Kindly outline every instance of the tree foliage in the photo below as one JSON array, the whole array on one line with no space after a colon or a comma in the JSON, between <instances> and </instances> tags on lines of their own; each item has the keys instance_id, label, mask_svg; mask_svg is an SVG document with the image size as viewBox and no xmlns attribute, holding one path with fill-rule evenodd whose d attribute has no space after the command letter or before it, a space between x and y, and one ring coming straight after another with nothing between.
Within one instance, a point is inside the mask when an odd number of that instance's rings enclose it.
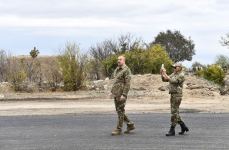
<instances>
[{"instance_id":1,"label":"tree foliage","mask_svg":"<svg viewBox=\"0 0 229 150\"><path fill-rule=\"evenodd\" d=\"M37 50L35 46L30 52L30 55L34 60L39 54L40 53L38 49Z\"/></svg>"},{"instance_id":2,"label":"tree foliage","mask_svg":"<svg viewBox=\"0 0 229 150\"><path fill-rule=\"evenodd\" d=\"M159 44L165 47L165 49L167 52L170 58L175 62L183 61L186 60L190 61L192 60L192 56L195 55L195 48L194 50L195 45L191 39L190 36L188 39L183 36L180 32L181 31L174 31L168 30L165 32L161 32L156 36L154 40L151 44Z\"/></svg>"},{"instance_id":3,"label":"tree foliage","mask_svg":"<svg viewBox=\"0 0 229 150\"><path fill-rule=\"evenodd\" d=\"M153 45L153 46L146 49L137 49L124 53L124 54L126 58L126 63L131 69L133 74L139 74L152 73L154 74L159 72L161 64L164 64L170 74L172 70L171 66L173 62L172 61L169 57L165 50L159 45ZM107 72L108 72L108 76L111 76L114 70L117 66L117 57L120 55L113 55L103 61L103 65L104 65Z\"/></svg>"},{"instance_id":4,"label":"tree foliage","mask_svg":"<svg viewBox=\"0 0 229 150\"><path fill-rule=\"evenodd\" d=\"M229 33L227 34L226 35L226 36L221 38L221 41L220 41L223 46L227 46L229 49Z\"/></svg>"},{"instance_id":5,"label":"tree foliage","mask_svg":"<svg viewBox=\"0 0 229 150\"><path fill-rule=\"evenodd\" d=\"M223 79L224 81L225 74L222 68L218 65L210 65L208 66L202 70L200 70L198 71L198 75L204 78L217 84L222 85L223 83Z\"/></svg>"},{"instance_id":6,"label":"tree foliage","mask_svg":"<svg viewBox=\"0 0 229 150\"><path fill-rule=\"evenodd\" d=\"M9 58L5 51L4 50L0 50L0 80L1 82L6 81L7 81L7 80L8 72L7 74L8 70Z\"/></svg>"},{"instance_id":7,"label":"tree foliage","mask_svg":"<svg viewBox=\"0 0 229 150\"><path fill-rule=\"evenodd\" d=\"M84 82L86 78L85 67L85 60L86 62L85 56L82 55L81 56L79 46L74 43L67 43L65 49L64 49L62 54L58 57L58 59L63 77L64 85L64 90L67 91L74 91L78 90L83 87Z\"/></svg>"},{"instance_id":8,"label":"tree foliage","mask_svg":"<svg viewBox=\"0 0 229 150\"><path fill-rule=\"evenodd\" d=\"M129 34L120 35L118 39L116 40L112 39L106 40L100 43L96 43L98 44L96 46L92 46L89 51L93 59L90 61L94 63L91 66L93 71L90 71L94 73L95 79L101 79L102 75L103 73L105 77L110 75L110 73L107 69L107 66L104 66L102 62L108 59L109 57L110 59L112 55L117 55L126 53L126 52L138 49L144 49L142 48L146 45L145 44L140 38L136 38L132 35L128 33ZM103 72L101 75L101 71Z\"/></svg>"},{"instance_id":9,"label":"tree foliage","mask_svg":"<svg viewBox=\"0 0 229 150\"><path fill-rule=\"evenodd\" d=\"M219 55L216 57L216 62L214 63L220 66L224 69L228 70L229 68L229 57L228 57L224 55Z\"/></svg>"},{"instance_id":10,"label":"tree foliage","mask_svg":"<svg viewBox=\"0 0 229 150\"><path fill-rule=\"evenodd\" d=\"M206 67L204 66L206 65L201 64L201 63L196 61L196 62L193 63L191 69L192 67L192 71L196 72L195 73L200 70Z\"/></svg>"}]
</instances>

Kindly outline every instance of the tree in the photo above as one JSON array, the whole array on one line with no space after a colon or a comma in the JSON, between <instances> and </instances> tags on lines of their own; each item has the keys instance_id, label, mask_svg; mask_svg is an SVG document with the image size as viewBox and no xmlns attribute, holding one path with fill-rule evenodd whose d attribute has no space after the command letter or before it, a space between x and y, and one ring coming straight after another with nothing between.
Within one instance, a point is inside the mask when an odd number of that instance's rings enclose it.
<instances>
[{"instance_id":1,"label":"tree","mask_svg":"<svg viewBox=\"0 0 229 150\"><path fill-rule=\"evenodd\" d=\"M221 40L222 41L220 41L223 46L227 46L229 49L229 33L225 35L227 36L226 37L222 37Z\"/></svg>"},{"instance_id":2,"label":"tree","mask_svg":"<svg viewBox=\"0 0 229 150\"><path fill-rule=\"evenodd\" d=\"M26 68L28 76L30 82L36 82L38 79L39 85L40 85L42 81L41 80L41 75L42 77L41 70L41 66L40 62L36 59L38 56L40 52L39 51L35 46L30 52L30 55L32 59L29 63L29 61L25 62L26 61L21 61L22 64L26 66ZM24 63L26 64L23 64Z\"/></svg>"},{"instance_id":3,"label":"tree","mask_svg":"<svg viewBox=\"0 0 229 150\"><path fill-rule=\"evenodd\" d=\"M192 56L195 55L195 48L194 50L195 45L191 39L190 36L187 40L179 31L175 30L173 33L171 30L167 30L166 32L160 32L155 38L151 45L155 44L159 44L165 47L165 49L167 52L170 58L175 62L183 61L186 60L190 61L192 60Z\"/></svg>"},{"instance_id":4,"label":"tree","mask_svg":"<svg viewBox=\"0 0 229 150\"><path fill-rule=\"evenodd\" d=\"M93 76L98 80L102 78L104 73L106 76L106 72L104 71L104 67L101 62L107 58L115 52L115 53L118 52L118 48L117 43L113 40L106 40L100 43L96 43L98 44L96 46L92 46L89 51L92 57L91 63L91 71L90 71L93 75L91 76Z\"/></svg>"},{"instance_id":5,"label":"tree","mask_svg":"<svg viewBox=\"0 0 229 150\"><path fill-rule=\"evenodd\" d=\"M80 89L83 85L86 78L85 68L86 60L86 56L80 54L80 50L78 46L74 43L67 43L64 50L63 50L62 54L58 57L58 61L60 65L62 75L63 75L64 86L64 90L67 91L75 91Z\"/></svg>"},{"instance_id":6,"label":"tree","mask_svg":"<svg viewBox=\"0 0 229 150\"><path fill-rule=\"evenodd\" d=\"M151 73L155 74L159 73L159 71L161 67L162 64L164 64L169 74L170 72L171 74L172 69L171 65L173 64L172 60L169 57L164 48L159 45L153 45L153 46L146 49L138 49L130 51L125 52L124 54L126 58L126 62L129 67L130 67L133 74L140 74ZM104 65L109 77L111 77L114 70L117 66L117 59L118 55L112 55L103 61L103 65Z\"/></svg>"},{"instance_id":7,"label":"tree","mask_svg":"<svg viewBox=\"0 0 229 150\"><path fill-rule=\"evenodd\" d=\"M225 68L225 71L229 69L229 58L227 56L223 55L218 55L216 58L215 64L220 65L224 70Z\"/></svg>"},{"instance_id":8,"label":"tree","mask_svg":"<svg viewBox=\"0 0 229 150\"><path fill-rule=\"evenodd\" d=\"M129 32L128 34L120 35L120 37L116 40L111 39L103 41L104 42L99 43L98 42L96 46L92 46L90 49L90 53L92 57L99 60L100 61L102 61L113 54L121 54L126 52L127 51L135 50L136 49L140 49L144 47L145 43L139 38L134 38Z\"/></svg>"},{"instance_id":9,"label":"tree","mask_svg":"<svg viewBox=\"0 0 229 150\"><path fill-rule=\"evenodd\" d=\"M30 56L34 59L38 56L39 52L38 48L37 50L36 47L33 47L35 48L30 51Z\"/></svg>"},{"instance_id":10,"label":"tree","mask_svg":"<svg viewBox=\"0 0 229 150\"><path fill-rule=\"evenodd\" d=\"M90 49L90 53L93 58L98 60L101 61L105 59L112 54L113 51L116 51L117 48L118 50L117 45L113 40L106 40L100 43L96 43L98 44L96 46L92 46Z\"/></svg>"},{"instance_id":11,"label":"tree","mask_svg":"<svg viewBox=\"0 0 229 150\"><path fill-rule=\"evenodd\" d=\"M172 72L172 67L173 62L170 58L166 52L164 48L159 45L154 45L152 46L146 50L145 57L147 58L148 56L148 60L146 60L150 63L146 63L144 67L146 69L144 73L151 73L155 74L159 73L160 69L162 64L164 64L166 69L167 69L167 72L170 73Z\"/></svg>"},{"instance_id":12,"label":"tree","mask_svg":"<svg viewBox=\"0 0 229 150\"><path fill-rule=\"evenodd\" d=\"M102 76L109 76L109 73L105 67L102 62L108 58L113 55L117 55L124 54L125 52L134 50L139 49L144 49L142 48L146 45L145 44L140 38L134 38L129 32L128 34L120 35L118 39L117 40L109 39L97 44L96 46L92 46L89 51L93 59L91 60L92 64L91 66L94 74L93 76L95 76L97 80L101 79Z\"/></svg>"},{"instance_id":13,"label":"tree","mask_svg":"<svg viewBox=\"0 0 229 150\"><path fill-rule=\"evenodd\" d=\"M23 64L18 61L20 60L16 57L11 57L9 58L8 71L8 78L7 80L12 83L13 86L15 91L23 91L21 84L27 79L27 74L23 66L22 66Z\"/></svg>"},{"instance_id":14,"label":"tree","mask_svg":"<svg viewBox=\"0 0 229 150\"><path fill-rule=\"evenodd\" d=\"M145 46L145 44L141 38L135 38L132 34L128 33L127 34L121 35L120 36L118 39L118 46L119 48L117 52L114 53L116 54L121 53L125 53L126 51L130 51L138 49L143 49Z\"/></svg>"},{"instance_id":15,"label":"tree","mask_svg":"<svg viewBox=\"0 0 229 150\"><path fill-rule=\"evenodd\" d=\"M60 68L59 66L57 57L53 56L46 58L42 59L44 60L39 60L42 62L42 66L43 80L49 85L45 86L47 87L53 91L56 91L60 84L63 80L61 70L60 72Z\"/></svg>"},{"instance_id":16,"label":"tree","mask_svg":"<svg viewBox=\"0 0 229 150\"><path fill-rule=\"evenodd\" d=\"M205 66L199 62L198 63L197 61L193 63L192 66L192 71L196 72L197 71L201 70L201 69L205 68Z\"/></svg>"},{"instance_id":17,"label":"tree","mask_svg":"<svg viewBox=\"0 0 229 150\"><path fill-rule=\"evenodd\" d=\"M2 82L7 80L7 71L8 69L7 70L8 66L7 68L8 64L8 57L5 51L4 50L0 50L0 81Z\"/></svg>"}]
</instances>

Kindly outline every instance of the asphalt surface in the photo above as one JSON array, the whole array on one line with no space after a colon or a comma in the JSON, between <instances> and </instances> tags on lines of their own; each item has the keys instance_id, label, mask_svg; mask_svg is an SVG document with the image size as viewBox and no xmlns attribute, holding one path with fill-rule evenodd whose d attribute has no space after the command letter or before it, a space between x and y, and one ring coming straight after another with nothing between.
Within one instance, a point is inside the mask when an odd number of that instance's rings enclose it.
<instances>
[{"instance_id":1,"label":"asphalt surface","mask_svg":"<svg viewBox=\"0 0 229 150\"><path fill-rule=\"evenodd\" d=\"M166 137L165 134L168 130L169 126L169 114L133 114L128 116L136 123L136 131L132 134L117 136L111 136L110 134L116 123L116 114L110 114L106 115L102 114L80 115L68 114L70 115L46 116L27 116L5 117L0 117L0 150L85 150L91 150L95 149L102 150L118 149L139 150L143 149L152 150L190 150L188 149L197 150L229 150L229 114L209 114L187 113L182 114L184 120L190 128L191 131L187 134L183 136L177 135L174 137ZM177 132L181 129L177 126Z\"/></svg>"}]
</instances>

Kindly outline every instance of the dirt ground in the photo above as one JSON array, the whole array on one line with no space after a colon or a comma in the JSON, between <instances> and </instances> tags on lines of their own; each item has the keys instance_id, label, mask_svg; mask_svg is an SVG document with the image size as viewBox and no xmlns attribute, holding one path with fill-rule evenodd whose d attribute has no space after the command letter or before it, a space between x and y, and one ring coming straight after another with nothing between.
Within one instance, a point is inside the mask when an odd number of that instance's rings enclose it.
<instances>
[{"instance_id":1,"label":"dirt ground","mask_svg":"<svg viewBox=\"0 0 229 150\"><path fill-rule=\"evenodd\" d=\"M90 90L86 91L68 92L29 93L1 93L0 98L0 116L29 115L46 115L65 114L72 113L76 114L89 113L115 113L113 101L108 95L112 84L112 80L102 80L91 82L88 86ZM153 112L162 113L170 111L169 96L167 88L168 83L163 83L159 75L152 75L148 74L146 75L138 75L132 76L131 87L128 98L126 108L127 113L144 113ZM212 113L229 113L229 96L223 96L219 95L219 87L216 85L205 80L191 76L187 76L184 88L184 95L182 103L180 107L182 112L189 113L189 112Z\"/></svg>"}]
</instances>

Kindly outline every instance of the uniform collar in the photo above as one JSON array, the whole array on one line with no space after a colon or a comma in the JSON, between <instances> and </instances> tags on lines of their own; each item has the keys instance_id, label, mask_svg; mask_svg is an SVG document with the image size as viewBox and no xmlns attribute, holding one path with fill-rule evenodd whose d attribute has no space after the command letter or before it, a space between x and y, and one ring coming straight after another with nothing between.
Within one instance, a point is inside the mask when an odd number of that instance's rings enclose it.
<instances>
[{"instance_id":1,"label":"uniform collar","mask_svg":"<svg viewBox=\"0 0 229 150\"><path fill-rule=\"evenodd\" d=\"M120 67L121 66L117 67L120 69L124 69L126 66L126 64L125 64Z\"/></svg>"},{"instance_id":2,"label":"uniform collar","mask_svg":"<svg viewBox=\"0 0 229 150\"><path fill-rule=\"evenodd\" d=\"M174 72L174 74L179 74L183 72L181 71L177 72Z\"/></svg>"}]
</instances>

